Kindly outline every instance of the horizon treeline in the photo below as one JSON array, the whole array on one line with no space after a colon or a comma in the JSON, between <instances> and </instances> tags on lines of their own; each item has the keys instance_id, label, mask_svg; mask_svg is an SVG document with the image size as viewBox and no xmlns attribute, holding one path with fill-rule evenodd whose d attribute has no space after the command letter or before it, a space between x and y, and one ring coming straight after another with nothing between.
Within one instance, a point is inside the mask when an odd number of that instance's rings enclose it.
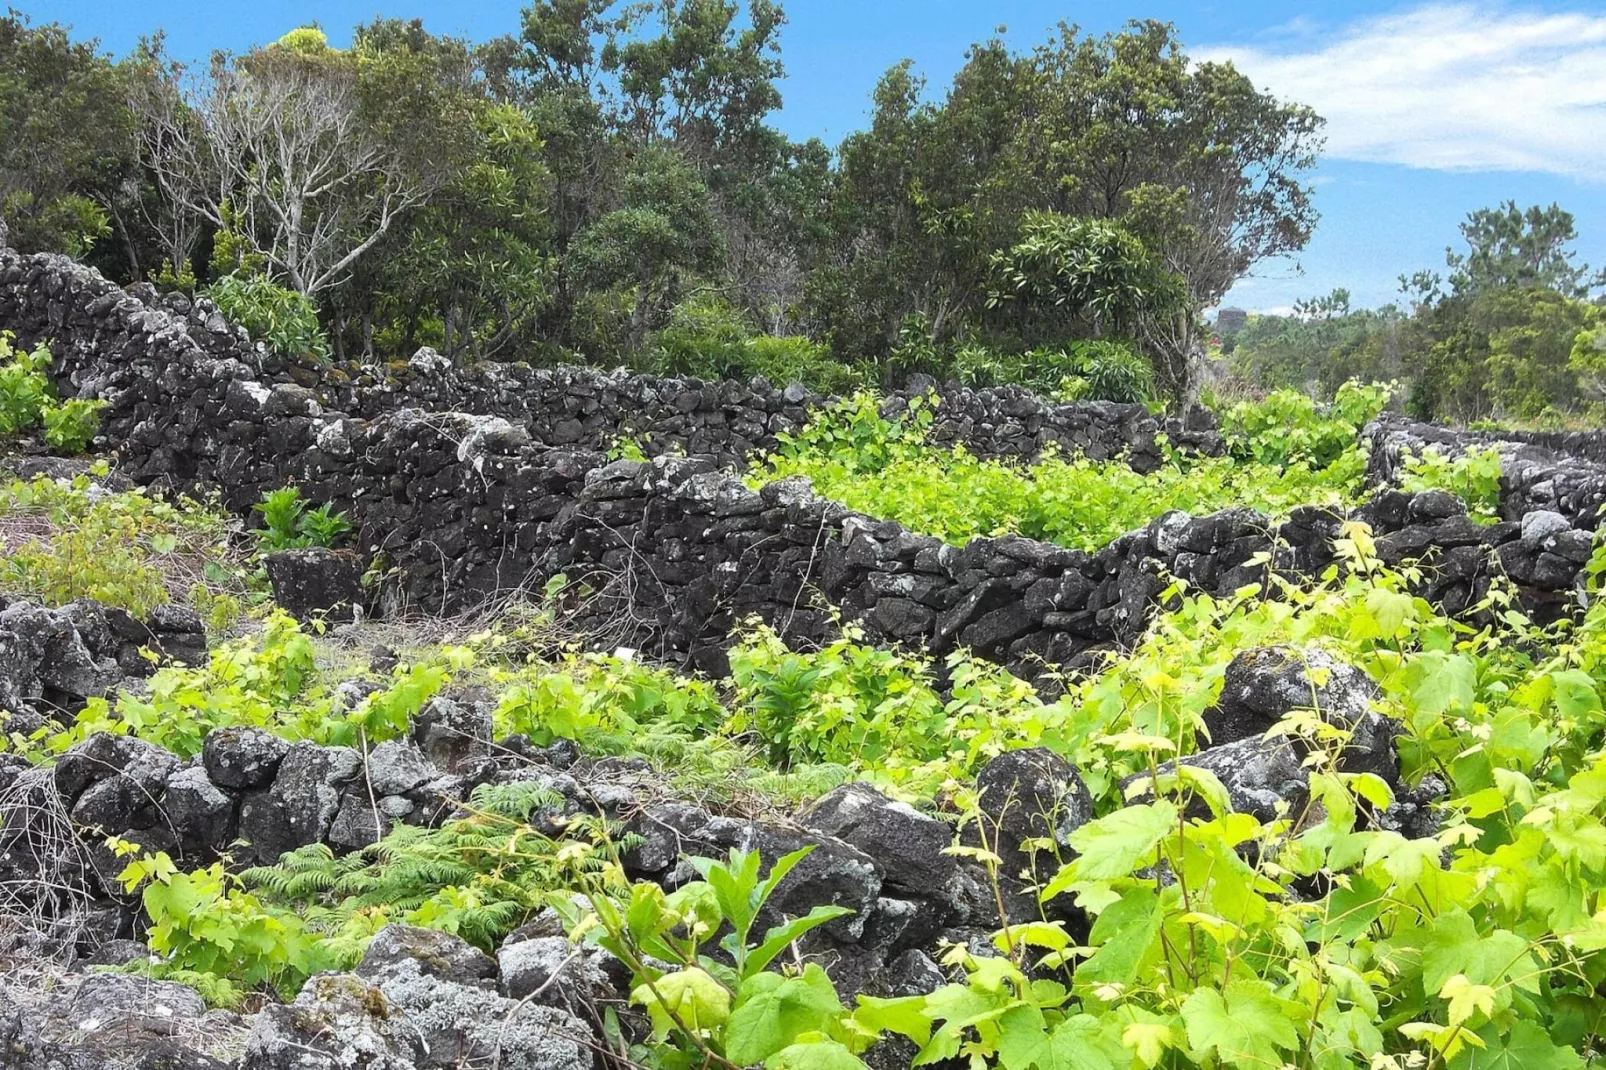
<instances>
[{"instance_id":1,"label":"horizon treeline","mask_svg":"<svg viewBox=\"0 0 1606 1070\"><path fill-rule=\"evenodd\" d=\"M1558 208L1474 213L1447 282L1419 272L1406 306L1356 314L1336 294L1285 319L1258 316L1217 361L1202 314L1260 262L1299 253L1318 221L1309 179L1321 146L1321 120L1310 108L1263 93L1230 64L1193 62L1170 24L1144 20L1096 37L1065 24L1035 48L1013 51L996 38L975 44L949 85L930 88L907 61L887 69L872 92L869 123L836 145L788 139L772 123L781 102L783 9L771 0L668 0L650 5L593 0L537 0L504 35L481 43L427 32L419 20L377 19L355 29L349 49L334 48L317 25L291 28L279 40L187 65L168 54L159 29L119 60L65 29L10 11L0 24L0 221L15 248L76 255L115 279L202 294L278 350L327 358L385 362L429 345L454 360L579 361L709 377L797 379L831 391L901 382L917 372L972 383L1019 382L1058 396L1180 402L1212 389L1299 387L1326 394L1351 375L1402 378L1423 415L1533 417L1548 410L1574 411L1590 393L1591 277L1555 275L1554 263L1571 265L1572 218Z\"/></svg>"}]
</instances>

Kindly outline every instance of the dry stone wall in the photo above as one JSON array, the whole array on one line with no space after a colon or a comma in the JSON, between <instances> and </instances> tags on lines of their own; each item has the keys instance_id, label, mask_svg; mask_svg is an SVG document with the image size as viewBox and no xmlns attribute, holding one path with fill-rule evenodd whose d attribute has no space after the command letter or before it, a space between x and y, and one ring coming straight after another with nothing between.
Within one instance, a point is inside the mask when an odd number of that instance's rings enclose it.
<instances>
[{"instance_id":1,"label":"dry stone wall","mask_svg":"<svg viewBox=\"0 0 1606 1070\"><path fill-rule=\"evenodd\" d=\"M1592 532L1600 525L1606 496L1606 433L1566 433L1480 432L1452 429L1405 418L1396 414L1386 414L1363 431L1371 446L1368 477L1380 485L1395 484L1403 472L1405 456L1432 450L1453 458L1475 449L1496 449L1502 458L1501 516L1517 520L1537 511L1560 514L1570 525Z\"/></svg>"},{"instance_id":2,"label":"dry stone wall","mask_svg":"<svg viewBox=\"0 0 1606 1070\"><path fill-rule=\"evenodd\" d=\"M108 436L119 443L139 424L162 415L196 388L195 377L251 383L254 391L297 386L323 410L368 419L406 408L498 416L524 428L533 441L551 446L605 451L623 436L635 438L649 454L710 454L729 466L776 447L778 435L802 428L814 410L834 400L794 384L779 389L759 379L747 384L656 377L590 369L489 363L460 368L425 349L405 363L323 366L270 352L227 323L209 301L173 294L159 296L147 283L122 290L92 270L57 255L25 256L0 248L0 325L26 343L47 339L56 353L56 373L64 390L109 400ZM1155 435L1165 430L1180 447L1218 453L1222 442L1207 411L1198 409L1163 426L1141 406L1097 402L1054 404L1019 388L965 389L953 386L940 390L932 434L939 442L961 444L983 457L1030 458L1050 446L1102 460L1124 455L1139 470L1153 469L1162 459ZM887 405L896 410L924 388L889 395Z\"/></svg>"},{"instance_id":3,"label":"dry stone wall","mask_svg":"<svg viewBox=\"0 0 1606 1070\"><path fill-rule=\"evenodd\" d=\"M536 586L559 572L591 593L574 613L594 638L715 671L723 667L725 637L742 618L756 614L796 643L817 643L833 633L833 605L879 640L944 651L960 644L1029 674L1037 664L1069 665L1090 650L1131 641L1172 576L1214 593L1265 580L1267 568L1305 576L1327 567L1343 515L1302 508L1281 524L1243 508L1199 518L1171 513L1091 554L1019 538L976 539L962 549L847 510L791 480L754 490L726 471L735 439L722 438L709 455L609 463L602 453L540 436L576 397L596 401L595 423L577 438L595 444L621 411L645 412L641 389L685 414L757 411L749 388L566 371L507 373L562 386L471 395L464 383L491 382L503 372L417 366L412 386L340 383L321 392L241 339L201 306L163 309L60 257L0 255L0 326L53 341L65 390L108 400L107 432L128 475L147 484L215 489L242 513L266 491L294 482L314 499L349 511L358 528L360 553L394 572L384 605L391 611L451 611ZM1517 580L1538 612L1551 615L1568 607L1591 541L1578 509L1554 510L1488 527L1476 525L1450 495L1385 493L1356 514L1373 525L1384 560L1424 559L1425 593L1456 613L1475 603L1502 571ZM1103 449L1110 421L1124 421L1120 440L1141 455L1153 421L1118 406L1048 406L1019 392L993 390L955 397L936 433L1014 443L1043 434L1050 410L1087 418L1087 452ZM795 426L813 399L780 393L774 417ZM509 414L452 412L430 406L466 396ZM991 406L1007 404L1016 430L1003 433ZM329 408L345 390L353 412ZM1529 499L1544 501L1536 478ZM432 404L396 407L408 397Z\"/></svg>"}]
</instances>

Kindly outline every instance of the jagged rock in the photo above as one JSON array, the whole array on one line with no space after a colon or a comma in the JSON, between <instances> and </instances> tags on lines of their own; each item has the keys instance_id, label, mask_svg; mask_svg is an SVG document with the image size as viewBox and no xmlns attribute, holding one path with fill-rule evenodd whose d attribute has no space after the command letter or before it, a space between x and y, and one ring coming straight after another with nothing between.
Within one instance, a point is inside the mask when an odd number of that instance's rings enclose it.
<instances>
[{"instance_id":1,"label":"jagged rock","mask_svg":"<svg viewBox=\"0 0 1606 1070\"><path fill-rule=\"evenodd\" d=\"M502 994L516 1000L528 1000L580 1014L599 1000L628 992L629 973L622 963L600 948L576 949L564 935L553 935L506 942L498 952Z\"/></svg>"},{"instance_id":2,"label":"jagged rock","mask_svg":"<svg viewBox=\"0 0 1606 1070\"><path fill-rule=\"evenodd\" d=\"M418 1068L455 1068L468 1065L494 1064L507 1070L591 1070L590 1027L573 1015L557 1008L507 999L492 989L450 981L435 975L418 959L402 958L388 964L376 985L389 1003L401 1011L407 1023L421 1037L426 1053L417 1062Z\"/></svg>"},{"instance_id":3,"label":"jagged rock","mask_svg":"<svg viewBox=\"0 0 1606 1070\"><path fill-rule=\"evenodd\" d=\"M15 682L0 688L0 697L4 697L3 691L20 690L24 699L37 695L48 687L74 701L103 696L121 679L122 674L114 659L95 656L76 627L72 611L47 609L24 601L0 608L0 633L13 636L7 673Z\"/></svg>"},{"instance_id":4,"label":"jagged rock","mask_svg":"<svg viewBox=\"0 0 1606 1070\"><path fill-rule=\"evenodd\" d=\"M445 697L436 697L429 702L414 720L412 738L431 763L450 772L471 760L489 755L494 737L494 726L491 707L483 703L461 702Z\"/></svg>"},{"instance_id":5,"label":"jagged rock","mask_svg":"<svg viewBox=\"0 0 1606 1070\"><path fill-rule=\"evenodd\" d=\"M83 980L74 997L69 1016L74 1027L84 1033L134 1031L166 1035L174 1033L186 1022L200 1019L208 1012L204 1002L191 988L174 982L154 980L136 975L113 973L92 973Z\"/></svg>"},{"instance_id":6,"label":"jagged rock","mask_svg":"<svg viewBox=\"0 0 1606 1070\"><path fill-rule=\"evenodd\" d=\"M866 783L851 783L833 790L810 807L803 819L806 826L847 843L869 855L880 868L886 890L919 897L941 895L957 871L954 857L943 852L953 843L952 827L905 804L891 800Z\"/></svg>"},{"instance_id":7,"label":"jagged rock","mask_svg":"<svg viewBox=\"0 0 1606 1070\"><path fill-rule=\"evenodd\" d=\"M1397 786L1399 777L1394 741L1399 726L1371 709L1382 693L1363 670L1338 660L1318 647L1276 647L1247 650L1236 655L1226 670L1218 703L1203 715L1207 736L1214 745L1230 743L1263 733L1294 709L1314 709L1324 722L1350 731L1351 737L1338 762L1343 771L1372 773Z\"/></svg>"},{"instance_id":8,"label":"jagged rock","mask_svg":"<svg viewBox=\"0 0 1606 1070\"><path fill-rule=\"evenodd\" d=\"M887 963L881 986L886 996L895 997L925 995L941 987L947 980L939 966L923 950L911 949L900 954Z\"/></svg>"},{"instance_id":9,"label":"jagged rock","mask_svg":"<svg viewBox=\"0 0 1606 1070\"><path fill-rule=\"evenodd\" d=\"M236 827L233 799L210 780L202 766L191 766L176 772L168 779L162 805L163 812L187 857L208 857L219 853L233 840Z\"/></svg>"},{"instance_id":10,"label":"jagged rock","mask_svg":"<svg viewBox=\"0 0 1606 1070\"><path fill-rule=\"evenodd\" d=\"M118 966L143 960L148 961L152 954L148 946L138 941L123 939L113 939L103 943L83 960L85 965Z\"/></svg>"},{"instance_id":11,"label":"jagged rock","mask_svg":"<svg viewBox=\"0 0 1606 1070\"><path fill-rule=\"evenodd\" d=\"M335 816L325 836L325 842L338 853L344 854L364 848L378 842L391 830L392 820L389 814L380 809L378 799L372 796L360 785L353 785L343 793Z\"/></svg>"},{"instance_id":12,"label":"jagged rock","mask_svg":"<svg viewBox=\"0 0 1606 1070\"><path fill-rule=\"evenodd\" d=\"M380 743L369 753L366 765L368 781L375 795L405 795L438 776L439 772L413 743L400 740L391 740Z\"/></svg>"},{"instance_id":13,"label":"jagged rock","mask_svg":"<svg viewBox=\"0 0 1606 1070\"><path fill-rule=\"evenodd\" d=\"M271 788L244 796L240 816L240 837L248 842L252 855L260 862L271 862L290 849L323 841L340 809L341 787L361 773L362 758L355 750L343 747L324 748L307 741L294 742L284 754Z\"/></svg>"},{"instance_id":14,"label":"jagged rock","mask_svg":"<svg viewBox=\"0 0 1606 1070\"><path fill-rule=\"evenodd\" d=\"M324 548L297 548L275 551L264 556L264 562L273 591L274 600L286 611L303 620L320 617L332 620L349 620L357 613L363 602L361 579L364 565L356 555Z\"/></svg>"},{"instance_id":15,"label":"jagged rock","mask_svg":"<svg viewBox=\"0 0 1606 1070\"><path fill-rule=\"evenodd\" d=\"M1182 759L1183 764L1207 770L1218 778L1226 789L1231 811L1250 814L1263 823L1269 823L1281 817L1299 817L1309 801L1308 775L1297 749L1286 739L1255 736L1208 749ZM1190 815L1204 818L1210 817L1207 805L1196 799L1190 809ZM1162 763L1157 770L1162 774L1175 771L1176 762ZM1137 777L1122 783L1124 787Z\"/></svg>"},{"instance_id":16,"label":"jagged rock","mask_svg":"<svg viewBox=\"0 0 1606 1070\"><path fill-rule=\"evenodd\" d=\"M396 1011L380 990L350 974L327 974L312 977L291 1004L270 1004L256 1015L239 1070L418 1070L425 1051L416 1026Z\"/></svg>"},{"instance_id":17,"label":"jagged rock","mask_svg":"<svg viewBox=\"0 0 1606 1070\"><path fill-rule=\"evenodd\" d=\"M1012 921L1024 921L1038 916L1036 899L1024 886L1041 882L1053 874L1036 863L1035 853L1022 846L1030 839L1052 840L1061 847L1068 847L1070 834L1093 817L1092 797L1073 766L1046 748L1027 748L1004 753L986 763L977 778L981 834L988 848L1001 857L1000 878L1005 887L1006 908Z\"/></svg>"},{"instance_id":18,"label":"jagged rock","mask_svg":"<svg viewBox=\"0 0 1606 1070\"><path fill-rule=\"evenodd\" d=\"M829 922L821 929L838 940L857 941L880 894L881 877L874 861L862 851L833 837L804 834L775 826L752 825L748 835L748 848L759 852L766 870L776 859L810 845L815 848L783 878L765 908L762 925L776 925L780 915L799 916L820 905L838 905L854 912Z\"/></svg>"},{"instance_id":19,"label":"jagged rock","mask_svg":"<svg viewBox=\"0 0 1606 1070\"><path fill-rule=\"evenodd\" d=\"M70 748L57 760L54 773L56 787L63 800L70 805L91 785L113 778L126 780L130 791L146 796L159 796L167 778L178 766L177 758L161 748L131 735L97 732Z\"/></svg>"},{"instance_id":20,"label":"jagged rock","mask_svg":"<svg viewBox=\"0 0 1606 1070\"><path fill-rule=\"evenodd\" d=\"M208 778L221 787L244 791L261 789L271 784L290 745L285 739L261 729L244 727L227 727L213 730L204 740L202 757Z\"/></svg>"},{"instance_id":21,"label":"jagged rock","mask_svg":"<svg viewBox=\"0 0 1606 1070\"><path fill-rule=\"evenodd\" d=\"M373 938L354 972L360 977L377 984L407 963L415 963L424 975L457 984L483 988L496 988L497 963L483 952L451 934L394 922L381 929Z\"/></svg>"},{"instance_id":22,"label":"jagged rock","mask_svg":"<svg viewBox=\"0 0 1606 1070\"><path fill-rule=\"evenodd\" d=\"M1236 655L1227 667L1217 704L1204 712L1204 723L1210 744L1220 745L1263 733L1292 710L1313 708L1329 723L1349 729L1364 719L1381 692L1364 671L1336 659L1320 648L1271 647L1247 650Z\"/></svg>"},{"instance_id":23,"label":"jagged rock","mask_svg":"<svg viewBox=\"0 0 1606 1070\"><path fill-rule=\"evenodd\" d=\"M1521 519L1521 543L1524 549L1534 553L1546 548L1545 543L1551 537L1571 530L1572 526L1567 518L1556 512L1548 510L1534 510L1523 515Z\"/></svg>"}]
</instances>

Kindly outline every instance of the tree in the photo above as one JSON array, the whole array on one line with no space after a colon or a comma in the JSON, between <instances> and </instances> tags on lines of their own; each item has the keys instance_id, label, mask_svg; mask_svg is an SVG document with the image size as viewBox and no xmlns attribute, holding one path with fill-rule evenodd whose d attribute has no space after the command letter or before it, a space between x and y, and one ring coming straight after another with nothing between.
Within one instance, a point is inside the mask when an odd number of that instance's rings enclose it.
<instances>
[{"instance_id":1,"label":"tree","mask_svg":"<svg viewBox=\"0 0 1606 1070\"><path fill-rule=\"evenodd\" d=\"M1305 175L1314 165L1322 120L1309 108L1264 94L1229 63L1193 63L1183 51L1172 26L1152 21L1133 22L1122 33L1083 38L1070 26L1035 54L1037 118L1023 144L1036 159L1034 170L1057 192L1071 213L1117 218L1153 248L1166 268L1184 280L1189 301L1164 326L1149 333L1163 387L1175 397L1192 398L1197 382L1199 311L1218 302L1231 286L1264 260L1298 252L1308 241L1317 216Z\"/></svg>"},{"instance_id":2,"label":"tree","mask_svg":"<svg viewBox=\"0 0 1606 1070\"><path fill-rule=\"evenodd\" d=\"M1554 203L1547 208L1534 205L1522 211L1513 200L1496 207L1474 210L1460 228L1469 251L1457 254L1451 247L1445 251L1452 286L1457 293L1473 296L1502 287L1540 288L1580 299L1603 281L1600 274L1591 272L1587 265L1573 262L1576 254L1568 246L1577 239L1573 215Z\"/></svg>"},{"instance_id":3,"label":"tree","mask_svg":"<svg viewBox=\"0 0 1606 1070\"><path fill-rule=\"evenodd\" d=\"M1164 269L1142 241L1113 221L1070 217L1054 213L1034 212L1024 215L1019 240L1007 250L991 257L995 282L988 306L1010 308L1036 322L1028 326L1028 340L1052 344L1053 338L1030 338L1030 330L1049 326L1060 339L1077 336L1099 338L1111 333L1133 338L1147 338L1156 323L1167 324L1186 300L1182 280Z\"/></svg>"},{"instance_id":4,"label":"tree","mask_svg":"<svg viewBox=\"0 0 1606 1070\"><path fill-rule=\"evenodd\" d=\"M132 143L133 121L124 104L126 73L99 51L95 42L73 42L58 24L31 26L25 16L11 11L0 16L0 227L9 232L9 241L20 249L64 251L82 257L111 230L112 213L126 195L125 187L137 178Z\"/></svg>"},{"instance_id":5,"label":"tree","mask_svg":"<svg viewBox=\"0 0 1606 1070\"><path fill-rule=\"evenodd\" d=\"M457 128L468 118L459 108L470 71L446 69L436 57L402 48L359 44L349 52L329 48L320 31L295 30L277 43L237 57L220 53L192 84L185 85L183 68L174 66L167 85L145 97L145 158L166 197L248 246L286 285L310 297L339 284L403 213L451 179Z\"/></svg>"},{"instance_id":6,"label":"tree","mask_svg":"<svg viewBox=\"0 0 1606 1070\"><path fill-rule=\"evenodd\" d=\"M621 206L603 215L578 235L567 253L573 278L599 290L621 290L630 293L629 327L625 342L632 351L640 349L648 333L664 324L668 311L685 295L687 283L713 271L722 263L724 248L714 221L709 191L690 164L672 148L652 148L639 153L622 183Z\"/></svg>"},{"instance_id":7,"label":"tree","mask_svg":"<svg viewBox=\"0 0 1606 1070\"><path fill-rule=\"evenodd\" d=\"M1150 249L1165 271L1181 279L1186 300L1145 322L1144 337L1166 392L1180 399L1193 395L1199 354L1198 316L1258 262L1302 249L1317 218L1303 174L1313 165L1321 120L1309 109L1262 94L1229 64L1191 62L1166 24L1140 21L1115 34L1089 38L1066 26L1057 39L1026 55L1014 55L998 40L974 47L941 105L921 104L921 85L906 63L887 72L877 89L872 127L844 142L833 206L833 248L818 265L811 304L838 344L886 347L912 316L928 326L933 343L975 329L986 296L989 259L1015 241L1026 212L1115 221Z\"/></svg>"}]
</instances>

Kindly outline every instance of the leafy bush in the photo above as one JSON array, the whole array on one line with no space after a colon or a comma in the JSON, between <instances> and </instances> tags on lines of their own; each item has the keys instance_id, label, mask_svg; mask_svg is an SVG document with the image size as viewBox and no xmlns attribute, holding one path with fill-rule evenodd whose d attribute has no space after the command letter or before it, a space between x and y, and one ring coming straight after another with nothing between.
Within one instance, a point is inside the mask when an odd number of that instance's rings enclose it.
<instances>
[{"instance_id":1,"label":"leafy bush","mask_svg":"<svg viewBox=\"0 0 1606 1070\"><path fill-rule=\"evenodd\" d=\"M777 336L755 331L742 311L717 298L700 298L675 307L670 323L655 334L648 344L653 369L663 374L744 381L760 375L779 387L794 382L825 392L845 392L865 385L864 371L835 361L827 347L798 336Z\"/></svg>"},{"instance_id":2,"label":"leafy bush","mask_svg":"<svg viewBox=\"0 0 1606 1070\"><path fill-rule=\"evenodd\" d=\"M1152 364L1130 345L1104 340L1072 343L1071 352L1076 369L1071 382L1061 384L1058 394L1072 400L1086 399L1128 403L1146 403L1157 397Z\"/></svg>"},{"instance_id":3,"label":"leafy bush","mask_svg":"<svg viewBox=\"0 0 1606 1070\"><path fill-rule=\"evenodd\" d=\"M309 511L298 488L291 486L264 493L262 499L252 509L263 517L263 527L258 533L258 547L264 553L284 549L314 547L330 548L353 529L345 512L337 512L327 503Z\"/></svg>"},{"instance_id":4,"label":"leafy bush","mask_svg":"<svg viewBox=\"0 0 1606 1070\"><path fill-rule=\"evenodd\" d=\"M54 391L45 373L53 359L47 346L40 344L31 352L13 348L11 334L0 332L0 434L12 434L38 426L54 398Z\"/></svg>"},{"instance_id":5,"label":"leafy bush","mask_svg":"<svg viewBox=\"0 0 1606 1070\"><path fill-rule=\"evenodd\" d=\"M1267 460L1174 456L1158 471L1140 475L1122 461L1099 462L1047 453L1028 467L977 458L962 448L940 449L924 443L930 408L920 407L898 418L882 418L874 398L865 394L819 414L796 436L782 436L779 452L754 468L749 480L756 485L796 474L810 478L818 492L853 508L960 545L979 535L1017 534L1091 551L1175 508L1197 515L1243 504L1277 516L1300 504L1351 503L1362 493L1365 461L1351 424L1337 419L1315 420L1304 430L1287 426L1282 440L1272 433L1271 413L1280 409L1282 398L1271 403L1268 412L1242 409L1239 421L1256 428L1244 441L1265 453Z\"/></svg>"},{"instance_id":6,"label":"leafy bush","mask_svg":"<svg viewBox=\"0 0 1606 1070\"><path fill-rule=\"evenodd\" d=\"M1462 499L1472 517L1482 523L1494 523L1500 519L1502 462L1498 450L1491 448L1470 450L1452 459L1432 448L1404 457L1405 473L1401 481L1401 489L1412 493L1433 489L1449 491Z\"/></svg>"},{"instance_id":7,"label":"leafy bush","mask_svg":"<svg viewBox=\"0 0 1606 1070\"><path fill-rule=\"evenodd\" d=\"M97 400L73 399L57 404L55 390L46 373L53 357L47 345L41 343L31 352L14 349L10 333L0 331L0 434L12 434L44 425L46 443L64 453L80 453L91 443L99 427L99 413L105 403Z\"/></svg>"},{"instance_id":8,"label":"leafy bush","mask_svg":"<svg viewBox=\"0 0 1606 1070\"><path fill-rule=\"evenodd\" d=\"M329 345L318 320L317 312L309 297L279 285L262 274L228 274L217 278L205 291L226 319L245 328L252 338L266 343L271 349L289 356L310 356L327 360Z\"/></svg>"},{"instance_id":9,"label":"leafy bush","mask_svg":"<svg viewBox=\"0 0 1606 1070\"><path fill-rule=\"evenodd\" d=\"M188 499L166 502L139 491L102 493L88 474L66 482L43 478L0 482L0 519L11 522L0 526L0 588L55 606L86 597L142 616L172 599L186 599L205 611L216 610L213 627L227 627L241 600L249 597L243 567L228 544L233 522L219 512Z\"/></svg>"},{"instance_id":10,"label":"leafy bush","mask_svg":"<svg viewBox=\"0 0 1606 1070\"><path fill-rule=\"evenodd\" d=\"M769 969L794 942L812 930L852 911L825 904L755 935L760 912L787 874L813 850L808 848L775 859L762 881L758 854L733 850L728 862L692 860L703 878L669 893L652 883L637 884L624 893L591 881L588 913L565 896L551 896L552 904L576 930L590 929L592 939L631 971L631 1002L645 1008L653 1025L650 1043L631 1053L641 1065L814 1066L824 1068L860 1065L847 1045L864 1042L864 1034L855 1035L827 972L817 963L805 964L799 971L776 972Z\"/></svg>"},{"instance_id":11,"label":"leafy bush","mask_svg":"<svg viewBox=\"0 0 1606 1070\"><path fill-rule=\"evenodd\" d=\"M1222 426L1234 456L1279 466L1302 465L1313 469L1331 466L1347 454L1354 455L1359 432L1382 412L1395 388L1390 384L1364 384L1352 379L1340 386L1331 405L1320 406L1308 395L1292 390L1277 390L1259 402L1244 402L1233 406L1223 415Z\"/></svg>"},{"instance_id":12,"label":"leafy bush","mask_svg":"<svg viewBox=\"0 0 1606 1070\"><path fill-rule=\"evenodd\" d=\"M82 453L89 447L99 430L99 414L106 404L103 400L70 399L57 406L46 409L43 413L46 443L66 454Z\"/></svg>"}]
</instances>

